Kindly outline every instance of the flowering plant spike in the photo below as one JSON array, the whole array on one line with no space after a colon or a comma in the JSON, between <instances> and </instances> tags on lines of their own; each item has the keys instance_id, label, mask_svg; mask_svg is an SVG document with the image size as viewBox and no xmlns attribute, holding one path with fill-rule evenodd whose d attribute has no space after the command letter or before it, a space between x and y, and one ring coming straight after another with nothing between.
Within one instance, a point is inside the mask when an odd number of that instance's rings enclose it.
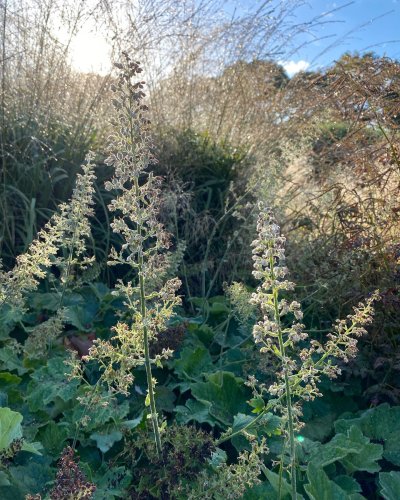
<instances>
[{"instance_id":1,"label":"flowering plant spike","mask_svg":"<svg viewBox=\"0 0 400 500\"><path fill-rule=\"evenodd\" d=\"M345 362L356 355L357 337L366 333L364 326L372 322L374 310L371 304L380 297L377 291L363 304L359 304L353 315L349 315L346 320L337 321L325 344L315 340L308 341L308 335L304 330L304 325L300 322L303 316L300 303L288 300L281 295L293 290L296 285L287 279L288 270L285 264L285 239L280 233L280 229L270 209L261 202L257 226L258 237L253 243L254 277L262 282L252 296L251 302L259 306L262 318L253 327L253 338L262 353L270 353L278 359L281 367L277 374L277 381L268 387L263 384L258 384L253 376L249 382L258 397L268 394L273 397L266 406L264 412L273 408L282 412L287 428L287 436L289 443L292 498L297 498L296 481L296 462L295 431L300 428L301 400L311 400L321 395L318 385L323 375L333 378L340 374L340 368L337 364L338 359Z\"/></svg>"},{"instance_id":2,"label":"flowering plant spike","mask_svg":"<svg viewBox=\"0 0 400 500\"><path fill-rule=\"evenodd\" d=\"M127 394L133 381L132 369L145 364L147 379L147 392L146 404L149 408L158 453L161 454L161 443L159 421L155 403L155 380L152 375L151 364L160 365L162 359L168 358L173 352L165 348L151 359L150 344L156 341L157 334L166 329L167 323L174 313L174 308L181 300L175 295L181 284L177 278L163 280L168 272L168 249L170 245L169 236L158 219L160 180L147 171L148 167L156 161L151 151L152 147L149 134L148 108L144 103L143 81L132 81L142 70L138 63L133 61L124 52L124 61L116 65L119 70L117 82L113 86L115 115L112 122L115 129L109 147L110 153L105 163L114 167L114 176L106 185L106 190L115 190L118 194L109 205L110 211L117 214L111 224L112 229L123 238L121 249L112 249L109 265L128 264L135 273L136 279L127 283L120 281L114 293L123 297L130 316L130 321L119 321L114 328L114 336L109 340L96 340L87 358L98 360L103 370L102 379L112 390Z\"/></svg>"}]
</instances>

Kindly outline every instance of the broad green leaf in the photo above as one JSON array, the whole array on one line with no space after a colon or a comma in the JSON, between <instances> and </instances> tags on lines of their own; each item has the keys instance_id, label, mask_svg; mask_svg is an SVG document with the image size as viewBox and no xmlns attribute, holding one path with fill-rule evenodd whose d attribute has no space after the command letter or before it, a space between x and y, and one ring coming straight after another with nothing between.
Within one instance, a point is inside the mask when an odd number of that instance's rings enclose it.
<instances>
[{"instance_id":1,"label":"broad green leaf","mask_svg":"<svg viewBox=\"0 0 400 500\"><path fill-rule=\"evenodd\" d=\"M358 471L366 471L372 473L380 470L380 465L376 462L382 458L383 447L379 444L370 443L370 439L364 436L359 428L354 426L347 432L349 447L357 447L357 453L350 453L340 460L347 470L348 472L352 473Z\"/></svg>"},{"instance_id":2,"label":"broad green leaf","mask_svg":"<svg viewBox=\"0 0 400 500\"><path fill-rule=\"evenodd\" d=\"M359 417L348 419L340 419L335 424L336 431L342 433L349 429L352 425L356 425L360 428L364 435L374 440L383 441L384 450L383 457L395 465L400 466L400 407L391 407L386 403L374 408L364 411Z\"/></svg>"},{"instance_id":3,"label":"broad green leaf","mask_svg":"<svg viewBox=\"0 0 400 500\"><path fill-rule=\"evenodd\" d=\"M6 304L3 304L0 308L0 340L4 341L5 340L9 339L9 334L13 329L18 322L23 318L21 312L13 308Z\"/></svg>"},{"instance_id":4,"label":"broad green leaf","mask_svg":"<svg viewBox=\"0 0 400 500\"><path fill-rule=\"evenodd\" d=\"M255 422L256 416L251 416L240 413L235 415L232 427L232 431L236 432L241 430L247 426L246 431L251 434L262 436L269 436L273 435L280 434L280 418L270 413L265 414Z\"/></svg>"},{"instance_id":5,"label":"broad green leaf","mask_svg":"<svg viewBox=\"0 0 400 500\"><path fill-rule=\"evenodd\" d=\"M280 498L283 500L291 498L291 485L287 482L285 478L281 477L281 479L278 474L272 471L265 467L263 471L268 480L276 494L280 494Z\"/></svg>"},{"instance_id":6,"label":"broad green leaf","mask_svg":"<svg viewBox=\"0 0 400 500\"><path fill-rule=\"evenodd\" d=\"M110 432L106 430L106 433L98 432L94 433L90 435L90 438L96 441L97 447L104 453L110 450L115 443L121 440L123 436L121 432L117 430L114 430Z\"/></svg>"},{"instance_id":7,"label":"broad green leaf","mask_svg":"<svg viewBox=\"0 0 400 500\"><path fill-rule=\"evenodd\" d=\"M242 432L232 438L231 437L231 442L238 452L239 452L245 449L249 449L249 441L248 436L257 436L257 430L256 425L254 421L256 417L252 415L247 415L240 413L235 415L232 427L232 432ZM246 428L245 434L241 431Z\"/></svg>"},{"instance_id":8,"label":"broad green leaf","mask_svg":"<svg viewBox=\"0 0 400 500\"><path fill-rule=\"evenodd\" d=\"M311 450L311 453L309 459L310 461L314 461L316 463L322 468L339 460L343 458L350 453L358 453L358 447L352 447L345 436L342 434L335 436L331 441L321 446L318 442Z\"/></svg>"},{"instance_id":9,"label":"broad green leaf","mask_svg":"<svg viewBox=\"0 0 400 500\"><path fill-rule=\"evenodd\" d=\"M19 385L22 380L22 378L14 374L7 372L0 372L0 386L1 388L8 387L12 385Z\"/></svg>"},{"instance_id":10,"label":"broad green leaf","mask_svg":"<svg viewBox=\"0 0 400 500\"><path fill-rule=\"evenodd\" d=\"M309 462L307 469L307 474L308 482L304 487L304 488L308 495L310 500L349 500L348 494L337 484L329 479L323 468L318 465L314 462Z\"/></svg>"},{"instance_id":11,"label":"broad green leaf","mask_svg":"<svg viewBox=\"0 0 400 500\"><path fill-rule=\"evenodd\" d=\"M381 487L381 494L385 500L398 500L400 497L400 471L392 471L390 472L383 472L379 474L379 483Z\"/></svg>"},{"instance_id":12,"label":"broad green leaf","mask_svg":"<svg viewBox=\"0 0 400 500\"><path fill-rule=\"evenodd\" d=\"M97 405L92 408L88 409L82 405L75 406L73 410L66 411L63 421L75 427L80 422L89 418L84 427L87 432L94 431L108 422L112 421L116 423L121 423L123 418L126 417L129 412L129 404L126 399L122 403L118 403L117 399L103 398L108 404L104 406L100 405Z\"/></svg>"},{"instance_id":13,"label":"broad green leaf","mask_svg":"<svg viewBox=\"0 0 400 500\"><path fill-rule=\"evenodd\" d=\"M271 413L266 413L258 422L259 431L259 435L270 436L275 436L281 434L281 418Z\"/></svg>"},{"instance_id":14,"label":"broad green leaf","mask_svg":"<svg viewBox=\"0 0 400 500\"><path fill-rule=\"evenodd\" d=\"M323 445L316 446L312 451L310 456L310 460L322 468L339 460L345 466L348 472L362 471L374 472L379 471L381 466L376 462L382 458L382 446L377 444L370 443L370 440L364 436L358 427L354 426L347 431L347 434L336 434L331 441Z\"/></svg>"},{"instance_id":15,"label":"broad green leaf","mask_svg":"<svg viewBox=\"0 0 400 500\"><path fill-rule=\"evenodd\" d=\"M36 293L32 293L29 298L29 302L32 308L37 311L45 310L50 311L57 311L60 306L60 298L59 294L55 293L42 293L38 292Z\"/></svg>"},{"instance_id":16,"label":"broad green leaf","mask_svg":"<svg viewBox=\"0 0 400 500\"><path fill-rule=\"evenodd\" d=\"M34 442L28 443L24 441L22 445L21 450L27 452L37 455L41 456L42 455L41 451L43 451L43 448L42 443L38 442Z\"/></svg>"},{"instance_id":17,"label":"broad green leaf","mask_svg":"<svg viewBox=\"0 0 400 500\"><path fill-rule=\"evenodd\" d=\"M53 470L49 467L50 459L43 457L39 457L35 460L27 463L28 464L9 468L11 486L1 487L0 490L0 498L3 500L15 500L24 499L26 494L32 494L41 493L47 488L49 484L54 478Z\"/></svg>"},{"instance_id":18,"label":"broad green leaf","mask_svg":"<svg viewBox=\"0 0 400 500\"><path fill-rule=\"evenodd\" d=\"M89 286L91 291L96 297L99 301L106 299L104 298L112 299L113 297L109 288L104 283L100 282L96 282L94 283L90 283Z\"/></svg>"},{"instance_id":19,"label":"broad green leaf","mask_svg":"<svg viewBox=\"0 0 400 500\"><path fill-rule=\"evenodd\" d=\"M212 299L209 301L212 302L209 309L209 314L212 315L216 315L225 314L229 313L229 309L227 305L225 300L223 301L212 301Z\"/></svg>"},{"instance_id":20,"label":"broad green leaf","mask_svg":"<svg viewBox=\"0 0 400 500\"><path fill-rule=\"evenodd\" d=\"M220 448L217 447L212 453L211 458L209 462L213 467L217 467L227 462L227 455L225 451Z\"/></svg>"},{"instance_id":21,"label":"broad green leaf","mask_svg":"<svg viewBox=\"0 0 400 500\"><path fill-rule=\"evenodd\" d=\"M240 413L234 416L234 418L232 428L232 432L236 432L240 431L246 427L247 425L246 432L247 432L251 434L252 432L251 433L252 427L254 431L254 425L255 416L246 415L241 413Z\"/></svg>"},{"instance_id":22,"label":"broad green leaf","mask_svg":"<svg viewBox=\"0 0 400 500\"><path fill-rule=\"evenodd\" d=\"M355 493L360 493L362 490L360 484L353 478L349 476L341 475L334 477L334 479L335 483L339 485L345 492L350 494Z\"/></svg>"},{"instance_id":23,"label":"broad green leaf","mask_svg":"<svg viewBox=\"0 0 400 500\"><path fill-rule=\"evenodd\" d=\"M200 326L194 323L190 323L188 327L188 331L194 335L196 339L206 346L206 347L210 345L214 338L214 330L209 326L205 324L200 325Z\"/></svg>"},{"instance_id":24,"label":"broad green leaf","mask_svg":"<svg viewBox=\"0 0 400 500\"><path fill-rule=\"evenodd\" d=\"M333 426L334 422L334 415L330 413L328 408L328 413L314 418L306 424L305 428L302 430L302 434L312 440L321 441L325 441L332 433Z\"/></svg>"},{"instance_id":25,"label":"broad green leaf","mask_svg":"<svg viewBox=\"0 0 400 500\"><path fill-rule=\"evenodd\" d=\"M105 471L101 468L97 473L95 478L96 490L93 496L93 500L107 500L117 498L126 498L126 491L130 484L132 479L132 475L129 469L122 466L118 467L113 467Z\"/></svg>"},{"instance_id":26,"label":"broad green leaf","mask_svg":"<svg viewBox=\"0 0 400 500\"><path fill-rule=\"evenodd\" d=\"M8 408L0 408L0 450L7 449L15 439L21 439L23 434L21 424L23 417L20 413L12 411ZM22 450L33 454L40 455L39 449L42 449L41 443L28 443L24 441L22 444Z\"/></svg>"},{"instance_id":27,"label":"broad green leaf","mask_svg":"<svg viewBox=\"0 0 400 500\"><path fill-rule=\"evenodd\" d=\"M400 429L399 431L394 432L388 437L384 441L384 448L383 457L390 462L396 466L400 466Z\"/></svg>"},{"instance_id":28,"label":"broad green leaf","mask_svg":"<svg viewBox=\"0 0 400 500\"><path fill-rule=\"evenodd\" d=\"M59 456L65 445L64 444L66 440L69 436L69 432L67 426L50 421L46 426L41 428L38 433L37 437L44 447L48 454L54 457Z\"/></svg>"},{"instance_id":29,"label":"broad green leaf","mask_svg":"<svg viewBox=\"0 0 400 500\"><path fill-rule=\"evenodd\" d=\"M246 411L247 406L246 402L250 395L250 391L244 384L243 380L236 377L230 372L216 372L218 373L208 374L206 382L200 382L192 384L191 389L193 396L199 401L209 406L209 412L211 416L228 426L233 423L233 416L239 413Z\"/></svg>"},{"instance_id":30,"label":"broad green leaf","mask_svg":"<svg viewBox=\"0 0 400 500\"><path fill-rule=\"evenodd\" d=\"M243 364L247 362L248 358L246 357L245 352L248 356L249 353L238 348L230 348L223 353L222 361L219 369L223 371L230 371L239 376L243 373Z\"/></svg>"},{"instance_id":31,"label":"broad green leaf","mask_svg":"<svg viewBox=\"0 0 400 500\"><path fill-rule=\"evenodd\" d=\"M390 407L386 402L380 406L363 411L357 418L342 418L335 422L335 428L337 432L344 432L354 425L359 426L364 435L372 439L383 440L390 438L394 432L400 431L400 407Z\"/></svg>"},{"instance_id":32,"label":"broad green leaf","mask_svg":"<svg viewBox=\"0 0 400 500\"><path fill-rule=\"evenodd\" d=\"M176 415L176 419L179 424L186 424L190 422L195 421L199 423L207 423L213 426L216 424L216 420L210 415L209 410L209 405L202 402L193 399L189 399L184 406L176 406L175 409Z\"/></svg>"},{"instance_id":33,"label":"broad green leaf","mask_svg":"<svg viewBox=\"0 0 400 500\"><path fill-rule=\"evenodd\" d=\"M176 399L176 395L170 388L160 385L156 386L155 393L156 405L157 409L173 413L175 407L174 403Z\"/></svg>"},{"instance_id":34,"label":"broad green leaf","mask_svg":"<svg viewBox=\"0 0 400 500\"><path fill-rule=\"evenodd\" d=\"M203 308L205 304L208 308L208 301L205 300L201 297L191 297L187 300L197 307L202 308Z\"/></svg>"},{"instance_id":35,"label":"broad green leaf","mask_svg":"<svg viewBox=\"0 0 400 500\"><path fill-rule=\"evenodd\" d=\"M8 407L10 406L15 408L19 407L23 402L22 388L16 386L19 386L23 378L9 372L0 372L0 407Z\"/></svg>"},{"instance_id":36,"label":"broad green leaf","mask_svg":"<svg viewBox=\"0 0 400 500\"><path fill-rule=\"evenodd\" d=\"M261 412L264 408L265 406L265 402L263 398L259 397L255 398L253 398L249 400L249 403L252 408L253 408L252 412L257 414Z\"/></svg>"},{"instance_id":37,"label":"broad green leaf","mask_svg":"<svg viewBox=\"0 0 400 500\"><path fill-rule=\"evenodd\" d=\"M273 489L272 485L267 482L263 482L265 483L258 484L247 490L244 494L242 500L259 500L263 499L268 500L278 500L278 496L274 489Z\"/></svg>"},{"instance_id":38,"label":"broad green leaf","mask_svg":"<svg viewBox=\"0 0 400 500\"><path fill-rule=\"evenodd\" d=\"M65 321L70 324L74 326L81 331L90 331L93 326L92 324L96 316L99 309L98 303L93 301L85 301L83 304L73 305L65 308Z\"/></svg>"},{"instance_id":39,"label":"broad green leaf","mask_svg":"<svg viewBox=\"0 0 400 500\"><path fill-rule=\"evenodd\" d=\"M28 385L28 393L26 399L31 410L36 412L51 403L56 401L58 398L65 402L73 399L76 395L79 382L77 379L68 380L68 375L72 369L64 363L64 359L57 357L49 360L47 365L34 371L31 376L32 379Z\"/></svg>"},{"instance_id":40,"label":"broad green leaf","mask_svg":"<svg viewBox=\"0 0 400 500\"><path fill-rule=\"evenodd\" d=\"M127 420L123 421L121 425L126 429L132 430L139 426L143 421L143 413L142 413L136 418L131 420Z\"/></svg>"},{"instance_id":41,"label":"broad green leaf","mask_svg":"<svg viewBox=\"0 0 400 500\"><path fill-rule=\"evenodd\" d=\"M180 353L180 357L173 362L173 366L175 371L181 378L189 380L202 377L203 374L213 370L213 366L211 357L209 351L202 346L195 347L197 348L189 347L185 347Z\"/></svg>"},{"instance_id":42,"label":"broad green leaf","mask_svg":"<svg viewBox=\"0 0 400 500\"><path fill-rule=\"evenodd\" d=\"M21 423L23 419L22 414L15 412L8 408L0 408L0 450L3 450L9 447L9 446L13 440L22 438L22 430Z\"/></svg>"},{"instance_id":43,"label":"broad green leaf","mask_svg":"<svg viewBox=\"0 0 400 500\"><path fill-rule=\"evenodd\" d=\"M22 360L18 355L14 348L8 345L4 345L0 350L0 369L10 371L17 371L18 374L21 375L25 374L28 370L24 366Z\"/></svg>"},{"instance_id":44,"label":"broad green leaf","mask_svg":"<svg viewBox=\"0 0 400 500\"><path fill-rule=\"evenodd\" d=\"M7 486L5 487L10 486L11 482L10 484L9 478L7 473L3 471L0 471L0 487Z\"/></svg>"}]
</instances>

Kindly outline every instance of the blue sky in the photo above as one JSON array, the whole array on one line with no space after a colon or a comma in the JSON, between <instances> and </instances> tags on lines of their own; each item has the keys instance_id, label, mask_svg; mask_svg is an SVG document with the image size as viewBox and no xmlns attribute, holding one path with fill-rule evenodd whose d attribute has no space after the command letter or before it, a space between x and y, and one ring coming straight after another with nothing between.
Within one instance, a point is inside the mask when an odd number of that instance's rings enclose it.
<instances>
[{"instance_id":1,"label":"blue sky","mask_svg":"<svg viewBox=\"0 0 400 500\"><path fill-rule=\"evenodd\" d=\"M344 5L344 7L329 14L326 19L333 22L318 29L321 36L328 35L334 35L339 38L338 43L324 54L320 53L333 42L335 38L322 40L301 49L301 55L311 62L315 58L322 64L331 62L339 57L345 51L359 51L372 50L380 54L395 58L400 58L400 0L355 0L349 5L345 6L347 2L329 2L322 0L311 0L308 7L303 8L298 12L305 20L308 16L318 13L327 12Z\"/></svg>"},{"instance_id":2,"label":"blue sky","mask_svg":"<svg viewBox=\"0 0 400 500\"><path fill-rule=\"evenodd\" d=\"M400 60L400 0L342 0L333 1L321 0L308 0L307 4L296 11L296 22L304 22L318 15L330 12L323 19L327 22L314 31L318 39L313 42L311 37L304 38L308 43L291 56L288 61L284 61L292 73L297 69L315 69L329 65L347 51L351 52L371 50L379 55L383 55ZM261 0L244 0L242 4L252 10L263 3Z\"/></svg>"},{"instance_id":3,"label":"blue sky","mask_svg":"<svg viewBox=\"0 0 400 500\"><path fill-rule=\"evenodd\" d=\"M295 53L288 51L291 55L282 55L280 62L290 76L303 69L316 69L328 66L345 52L372 50L379 55L384 55L400 60L400 0L244 0L221 0L225 11L229 16L233 15L235 8L239 15L249 10L254 13L264 4L266 12L280 1L286 5L298 2L305 4L294 11L294 16L288 20L289 25L304 23L319 16L322 24L314 30L314 37L304 36L296 40L295 46L300 48ZM71 59L75 68L82 71L95 71L106 74L110 67L110 45L99 29L94 29L94 25L85 25L70 44ZM194 0L193 2L204 3L204 0ZM68 38L67 31L64 38Z\"/></svg>"}]
</instances>

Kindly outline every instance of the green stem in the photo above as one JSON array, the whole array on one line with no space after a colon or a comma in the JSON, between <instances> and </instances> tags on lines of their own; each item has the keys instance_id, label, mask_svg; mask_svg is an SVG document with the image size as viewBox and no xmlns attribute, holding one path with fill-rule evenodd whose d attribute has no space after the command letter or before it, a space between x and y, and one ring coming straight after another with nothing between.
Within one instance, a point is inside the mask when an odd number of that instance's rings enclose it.
<instances>
[{"instance_id":1,"label":"green stem","mask_svg":"<svg viewBox=\"0 0 400 500\"><path fill-rule=\"evenodd\" d=\"M287 370L285 355L285 349L280 319L279 308L278 290L274 287L273 291L274 311L275 321L278 326L278 340L281 357L283 365L285 389L285 393L288 415L288 427L289 433L290 455L291 480L292 494L292 499L297 500L296 481L296 461L295 450L294 424L291 393L289 378ZM273 271L274 266L273 257L270 257L271 276L273 280L275 279Z\"/></svg>"},{"instance_id":2,"label":"green stem","mask_svg":"<svg viewBox=\"0 0 400 500\"><path fill-rule=\"evenodd\" d=\"M158 456L161 456L162 452L161 440L156 407L153 380L151 366L149 343L148 333L148 329L145 323L147 311L146 309L145 288L143 272L144 264L143 249L141 244L138 256L138 268L139 282L140 304L140 308L143 326L143 336L145 359L145 365L150 405L151 417ZM135 177L135 190L138 201L140 198L140 190L137 177ZM139 232L142 233L142 229L139 225Z\"/></svg>"},{"instance_id":3,"label":"green stem","mask_svg":"<svg viewBox=\"0 0 400 500\"><path fill-rule=\"evenodd\" d=\"M161 457L162 453L162 447L156 407L153 379L152 375L150 354L148 329L146 323L146 318L147 314L145 289L144 270L143 241L141 241L138 252L138 265L140 310L143 329L143 339L145 359L145 365L148 389L148 393L150 402L150 411L156 446L158 456ZM135 153L135 138L134 125L131 111L134 107L131 93L129 96L129 105L127 109L129 113L130 137L132 152ZM134 176L134 186L137 203L141 204L141 196L138 176ZM143 235L143 229L142 224L138 222L136 227L141 238Z\"/></svg>"}]
</instances>

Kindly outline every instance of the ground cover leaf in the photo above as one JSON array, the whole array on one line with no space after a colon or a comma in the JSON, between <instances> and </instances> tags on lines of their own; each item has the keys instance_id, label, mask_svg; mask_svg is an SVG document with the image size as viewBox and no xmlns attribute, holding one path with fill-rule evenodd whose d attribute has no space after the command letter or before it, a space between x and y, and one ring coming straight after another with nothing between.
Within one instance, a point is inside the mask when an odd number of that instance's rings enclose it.
<instances>
[{"instance_id":1,"label":"ground cover leaf","mask_svg":"<svg viewBox=\"0 0 400 500\"><path fill-rule=\"evenodd\" d=\"M349 447L357 448L357 453L349 453L339 461L344 465L348 472L352 473L358 471L366 471L372 473L376 472L380 470L380 465L376 462L382 458L383 446L379 444L375 444L370 442L369 438L365 437L359 428L353 425L347 433Z\"/></svg>"},{"instance_id":2,"label":"ground cover leaf","mask_svg":"<svg viewBox=\"0 0 400 500\"><path fill-rule=\"evenodd\" d=\"M8 448L12 441L16 439L20 439L22 436L22 428L21 424L23 417L19 412L15 412L8 408L0 408L0 451Z\"/></svg>"},{"instance_id":3,"label":"ground cover leaf","mask_svg":"<svg viewBox=\"0 0 400 500\"><path fill-rule=\"evenodd\" d=\"M72 410L66 411L62 421L69 424L73 428L80 422L88 418L84 427L85 431L90 432L98 429L108 422L112 421L115 423L122 423L122 420L129 414L129 402L125 399L121 404L115 399L104 399L108 404L103 406L97 405L92 408L88 408L82 405L75 406Z\"/></svg>"},{"instance_id":4,"label":"ground cover leaf","mask_svg":"<svg viewBox=\"0 0 400 500\"><path fill-rule=\"evenodd\" d=\"M303 487L308 495L310 500L360 500L364 498L357 493L350 494L344 490L335 482L329 479L323 468L314 462L309 462L307 469L307 475L308 483Z\"/></svg>"},{"instance_id":5,"label":"ground cover leaf","mask_svg":"<svg viewBox=\"0 0 400 500\"><path fill-rule=\"evenodd\" d=\"M244 385L244 381L229 372L217 372L212 374L208 374L206 382L198 382L191 385L191 390L194 397L199 401L207 405L210 415L229 427L233 422L233 416L239 413L243 413L247 410L247 405L246 401L249 399L250 393L249 389Z\"/></svg>"},{"instance_id":6,"label":"ground cover leaf","mask_svg":"<svg viewBox=\"0 0 400 500\"><path fill-rule=\"evenodd\" d=\"M89 438L93 439L96 443L97 446L103 454L110 450L115 443L121 440L123 436L121 432L115 429L113 430L107 430L106 428L105 432L99 431L91 434Z\"/></svg>"},{"instance_id":7,"label":"ground cover leaf","mask_svg":"<svg viewBox=\"0 0 400 500\"><path fill-rule=\"evenodd\" d=\"M6 345L0 349L0 369L10 371L17 371L18 375L22 375L28 372L28 370L23 364L23 362L16 351L13 347L14 346Z\"/></svg>"},{"instance_id":8,"label":"ground cover leaf","mask_svg":"<svg viewBox=\"0 0 400 500\"><path fill-rule=\"evenodd\" d=\"M196 347L186 347L180 352L180 356L174 362L173 366L176 373L178 375L183 379L198 379L203 376L203 374L211 371L214 369L209 351L204 346L200 346Z\"/></svg>"},{"instance_id":9,"label":"ground cover leaf","mask_svg":"<svg viewBox=\"0 0 400 500\"><path fill-rule=\"evenodd\" d=\"M48 454L54 457L58 457L63 449L65 445L64 444L70 433L68 427L62 424L58 424L51 420L48 424L40 429L37 435L37 438L41 443L45 449Z\"/></svg>"},{"instance_id":10,"label":"ground cover leaf","mask_svg":"<svg viewBox=\"0 0 400 500\"><path fill-rule=\"evenodd\" d=\"M115 498L125 498L126 494L126 490L130 485L132 478L132 473L126 468L122 466L113 467L105 471L101 468L97 473L95 478L96 490L93 496L93 500L107 500Z\"/></svg>"},{"instance_id":11,"label":"ground cover leaf","mask_svg":"<svg viewBox=\"0 0 400 500\"><path fill-rule=\"evenodd\" d=\"M32 411L37 411L41 409L45 406L59 399L65 402L75 398L79 384L77 379L68 380L68 375L72 369L64 363L64 358L57 357L49 360L46 366L40 368L33 372L31 376L32 380L28 383L28 392L26 398L29 406Z\"/></svg>"},{"instance_id":12,"label":"ground cover leaf","mask_svg":"<svg viewBox=\"0 0 400 500\"><path fill-rule=\"evenodd\" d=\"M400 467L400 407L391 407L386 403L377 407L365 411L359 416L355 418L339 419L335 424L335 428L337 432L346 432L351 426L355 425L359 427L364 435L373 440L383 441L383 457L395 465Z\"/></svg>"},{"instance_id":13,"label":"ground cover leaf","mask_svg":"<svg viewBox=\"0 0 400 500\"><path fill-rule=\"evenodd\" d=\"M217 423L216 419L211 416L209 412L209 405L205 403L193 399L189 399L184 406L182 405L175 406L176 418L177 423L182 424L186 424L190 422L195 421L202 424L207 423L213 426Z\"/></svg>"},{"instance_id":14,"label":"ground cover leaf","mask_svg":"<svg viewBox=\"0 0 400 500\"><path fill-rule=\"evenodd\" d=\"M383 472L379 474L379 482L381 489L381 494L385 500L398 500L400 493L400 471L392 471L390 472Z\"/></svg>"},{"instance_id":15,"label":"ground cover leaf","mask_svg":"<svg viewBox=\"0 0 400 500\"><path fill-rule=\"evenodd\" d=\"M43 493L47 488L49 484L54 478L54 473L50 466L51 459L44 457L37 457L35 461L30 460L27 464L10 467L9 472L9 485L0 486L0 498L3 500L15 500L24 499L27 494Z\"/></svg>"}]
</instances>

